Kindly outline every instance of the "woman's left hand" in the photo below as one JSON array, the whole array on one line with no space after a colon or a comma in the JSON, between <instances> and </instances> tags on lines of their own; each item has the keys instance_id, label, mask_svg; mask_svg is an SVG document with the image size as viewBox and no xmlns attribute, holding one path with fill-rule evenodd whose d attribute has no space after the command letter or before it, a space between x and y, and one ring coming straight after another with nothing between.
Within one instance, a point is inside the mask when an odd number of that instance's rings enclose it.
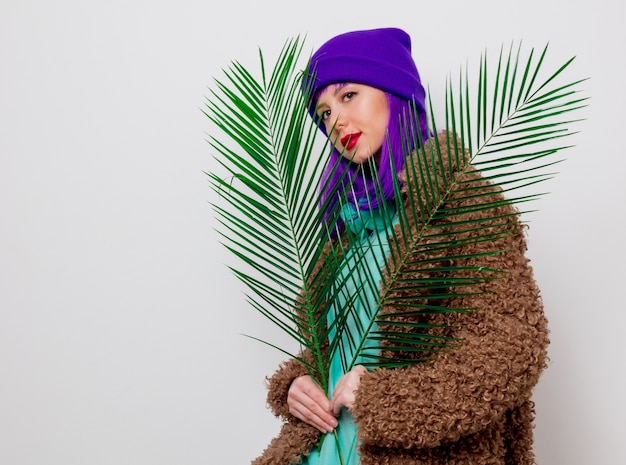
<instances>
[{"instance_id":1,"label":"woman's left hand","mask_svg":"<svg viewBox=\"0 0 626 465\"><path fill-rule=\"evenodd\" d=\"M351 409L355 400L355 394L360 385L361 377L367 371L362 365L358 365L340 378L336 385L332 395L330 407L333 412L337 415L340 413L341 408L345 406L346 408Z\"/></svg>"}]
</instances>

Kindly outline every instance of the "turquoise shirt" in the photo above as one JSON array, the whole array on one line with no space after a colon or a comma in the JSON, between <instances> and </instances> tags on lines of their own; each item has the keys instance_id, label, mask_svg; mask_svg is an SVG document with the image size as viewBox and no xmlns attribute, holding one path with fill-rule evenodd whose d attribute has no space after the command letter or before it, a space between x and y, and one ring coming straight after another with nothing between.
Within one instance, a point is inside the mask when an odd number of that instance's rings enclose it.
<instances>
[{"instance_id":1,"label":"turquoise shirt","mask_svg":"<svg viewBox=\"0 0 626 465\"><path fill-rule=\"evenodd\" d=\"M380 289L381 272L389 252L388 237L397 221L394 202L389 202L385 213L392 219L385 219L379 209L373 212L358 210L350 204L344 206L341 216L355 238L346 252L337 281L342 283L342 290L336 304L340 306L353 300L351 311L346 321L350 330L343 333L341 343L331 362L329 377L329 393L332 393L336 384L341 377L354 366L365 362L361 354L355 358L359 342L366 332L377 330L372 317L375 312ZM344 465L358 465L360 461L358 451L357 426L352 415L347 409L343 408L338 419L337 440L332 432L324 437L321 448L315 448L303 463L307 465L337 465L341 463L337 457L340 449ZM377 353L372 347L373 343L365 338L363 353ZM328 317L328 326L332 324L336 314L331 311Z\"/></svg>"}]
</instances>

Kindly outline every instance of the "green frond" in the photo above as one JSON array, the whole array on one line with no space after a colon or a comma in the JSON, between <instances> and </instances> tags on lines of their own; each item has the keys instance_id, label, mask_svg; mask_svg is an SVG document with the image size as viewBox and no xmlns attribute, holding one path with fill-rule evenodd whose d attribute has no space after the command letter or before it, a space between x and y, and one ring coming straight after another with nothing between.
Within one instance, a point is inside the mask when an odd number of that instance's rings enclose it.
<instances>
[{"instance_id":1,"label":"green frond","mask_svg":"<svg viewBox=\"0 0 626 465\"><path fill-rule=\"evenodd\" d=\"M216 153L216 159L225 173L207 173L213 190L218 194L219 201L212 205L218 221L223 244L241 264L231 268L247 289L247 300L252 307L293 338L301 346L318 355L328 336L318 310L325 296L332 292L327 279L308 283L312 266L322 252L320 213L317 209L317 184L315 177L322 167L324 156L315 145L317 128L309 119L302 99L298 66L303 44L299 37L286 42L273 68L267 70L263 53L259 50L260 74L258 78L236 61L224 71L224 80L215 80L215 86L207 100L205 114L218 130L208 140ZM317 378L323 378L328 362L321 354L310 367Z\"/></svg>"},{"instance_id":2,"label":"green frond","mask_svg":"<svg viewBox=\"0 0 626 465\"><path fill-rule=\"evenodd\" d=\"M506 57L502 50L496 64L495 81L490 80L491 73L486 52L480 58L476 90L472 93L468 70L461 71L457 93L449 80L447 85L444 115L447 149L440 146L436 138L428 147L406 151L405 186L396 185L396 197L404 200L396 203L401 239L395 242L390 252L385 277L381 283L379 308L385 307L386 314L372 313L370 328L380 325L383 329L361 335L381 341L377 347L386 355L370 357L377 366L394 367L416 362L414 356L405 358L406 352L420 352L419 360L426 360L440 351L455 347L446 340L445 331L426 335L419 324L395 321L393 317L405 318L407 308L426 316L429 308L449 312L467 312L481 309L451 308L449 302L481 294L481 284L499 278L500 271L481 266L469 269L463 264L505 252L488 246L502 238L519 233L522 227L519 216L527 213L518 209L512 213L500 207L527 204L546 194L528 190L556 175L551 168L562 160L554 157L569 146L556 143L561 139L572 135L569 126L581 120L569 118L569 114L584 107L585 98L581 98L576 88L584 79L557 85L561 73L571 64L572 58L543 80L543 66L547 51L547 45L535 62L533 49L525 61L521 61L521 47ZM459 254L458 250L472 244L483 244L487 251L471 255ZM428 95L432 129L437 133L432 97ZM411 331L402 332L401 345L393 327L410 327ZM422 270L426 278L405 280L404 276L415 276L416 270ZM401 198L401 187L417 194ZM411 235L411 224L418 224L417 235ZM420 130L414 126L404 137ZM503 196L520 189L522 194ZM422 343L427 337L433 345ZM450 135L458 135L458 139L450 139ZM360 356L371 356L363 351Z\"/></svg>"}]
</instances>

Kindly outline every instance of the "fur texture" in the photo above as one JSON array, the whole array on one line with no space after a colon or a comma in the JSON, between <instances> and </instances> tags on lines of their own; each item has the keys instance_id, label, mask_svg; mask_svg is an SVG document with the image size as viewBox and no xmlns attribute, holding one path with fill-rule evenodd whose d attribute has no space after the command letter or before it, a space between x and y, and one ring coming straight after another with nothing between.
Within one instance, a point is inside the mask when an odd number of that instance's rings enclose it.
<instances>
[{"instance_id":1,"label":"fur texture","mask_svg":"<svg viewBox=\"0 0 626 465\"><path fill-rule=\"evenodd\" d=\"M498 240L459 246L459 255L502 249L500 254L463 260L466 265L484 265L506 272L496 279L480 284L485 293L452 299L449 304L479 311L430 316L428 321L447 324L456 329L450 334L463 339L457 348L441 353L431 361L397 369L374 369L363 375L352 412L357 421L362 465L530 465L534 463L532 433L534 413L531 393L545 367L549 341L547 324L540 295L528 260L525 256L526 246L523 226L503 226L493 222L492 231L505 233ZM290 415L286 402L288 389L294 378L306 374L306 368L293 359L283 363L268 381L268 407L285 422L282 429L253 465L296 465L320 439L319 431ZM503 198L487 181L482 181L483 191L490 195L474 199L476 206L486 198ZM450 134L442 133L426 144L438 143L445 150L450 144ZM496 208L501 215L517 215L513 206L504 203ZM464 215L464 219L481 220L482 211L478 209L473 213ZM388 313L394 309L384 305L380 312ZM405 195L419 196L419 186L416 192L405 192ZM470 177L481 177L475 171Z\"/></svg>"}]
</instances>

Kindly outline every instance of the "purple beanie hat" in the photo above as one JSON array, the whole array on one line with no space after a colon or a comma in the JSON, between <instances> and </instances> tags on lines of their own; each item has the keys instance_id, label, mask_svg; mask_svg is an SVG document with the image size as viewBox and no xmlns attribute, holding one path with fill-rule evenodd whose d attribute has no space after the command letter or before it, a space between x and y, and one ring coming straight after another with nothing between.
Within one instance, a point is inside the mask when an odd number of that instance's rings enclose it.
<instances>
[{"instance_id":1,"label":"purple beanie hat","mask_svg":"<svg viewBox=\"0 0 626 465\"><path fill-rule=\"evenodd\" d=\"M330 84L352 82L371 86L395 95L405 100L414 101L419 113L425 112L425 90L421 83L418 71L411 54L411 38L405 31L397 28L382 28L349 32L339 35L327 41L314 53L309 63L308 74L304 76L303 86L314 98L320 90ZM309 113L315 118L314 102L309 102Z\"/></svg>"}]
</instances>

